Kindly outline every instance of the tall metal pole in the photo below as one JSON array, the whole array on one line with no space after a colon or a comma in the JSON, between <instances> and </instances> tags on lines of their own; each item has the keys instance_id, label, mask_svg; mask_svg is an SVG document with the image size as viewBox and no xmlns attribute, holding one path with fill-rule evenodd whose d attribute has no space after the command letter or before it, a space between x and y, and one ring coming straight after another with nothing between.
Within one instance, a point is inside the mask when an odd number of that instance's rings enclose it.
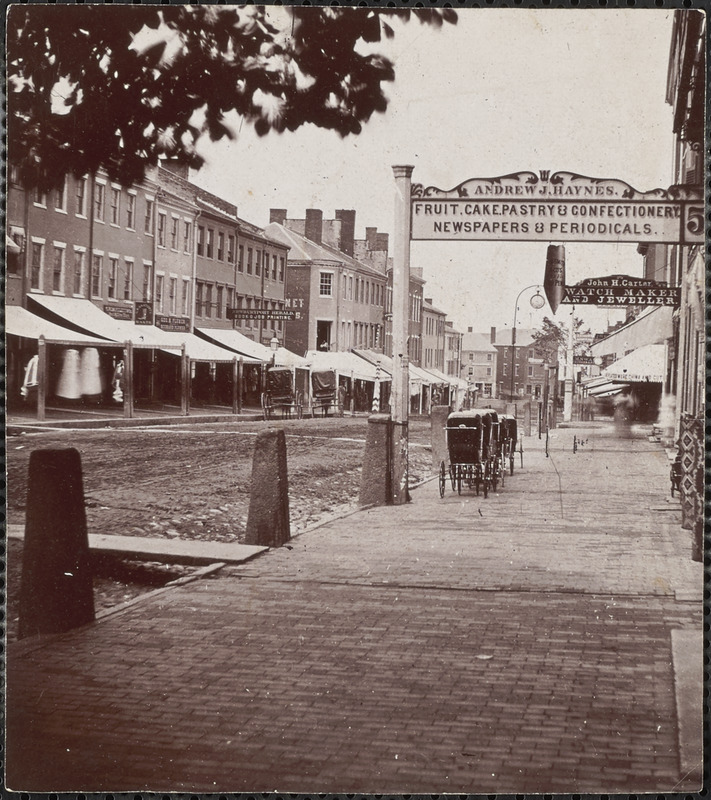
<instances>
[{"instance_id":1,"label":"tall metal pole","mask_svg":"<svg viewBox=\"0 0 711 800\"><path fill-rule=\"evenodd\" d=\"M515 350L517 331L517 317L518 305L520 298L525 291L534 288L540 288L541 284L534 284L523 288L519 293L516 299L513 319L512 332L512 346L511 383L511 401L513 402L515 398L515 390L514 386L515 374L515 367L516 357Z\"/></svg>"},{"instance_id":2,"label":"tall metal pole","mask_svg":"<svg viewBox=\"0 0 711 800\"><path fill-rule=\"evenodd\" d=\"M574 375L574 307L572 305L568 336L568 342L566 350L566 365L564 389L564 405L563 418L565 422L570 422L572 418Z\"/></svg>"},{"instance_id":3,"label":"tall metal pole","mask_svg":"<svg viewBox=\"0 0 711 800\"><path fill-rule=\"evenodd\" d=\"M407 343L408 345L410 267L411 185L412 166L392 166L395 179L395 220L393 260L392 317L392 341L393 371L391 404L393 429L391 457L392 493L392 504L404 504L408 499L408 435L409 377Z\"/></svg>"}]
</instances>

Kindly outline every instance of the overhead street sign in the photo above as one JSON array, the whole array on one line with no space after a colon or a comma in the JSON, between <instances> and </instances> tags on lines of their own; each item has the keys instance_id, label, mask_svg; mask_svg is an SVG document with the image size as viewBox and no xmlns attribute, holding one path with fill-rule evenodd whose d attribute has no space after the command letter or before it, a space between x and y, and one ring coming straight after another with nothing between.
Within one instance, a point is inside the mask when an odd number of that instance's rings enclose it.
<instances>
[{"instance_id":1,"label":"overhead street sign","mask_svg":"<svg viewBox=\"0 0 711 800\"><path fill-rule=\"evenodd\" d=\"M226 308L226 318L232 320L252 320L275 321L287 321L301 318L301 313L294 310L288 310L246 309L242 309Z\"/></svg>"},{"instance_id":2,"label":"overhead street sign","mask_svg":"<svg viewBox=\"0 0 711 800\"><path fill-rule=\"evenodd\" d=\"M448 191L415 183L411 191L411 240L472 240L659 243L704 243L704 208L700 189L682 185L640 193L622 180L591 178L568 172L522 172L496 178L471 179Z\"/></svg>"},{"instance_id":3,"label":"overhead street sign","mask_svg":"<svg viewBox=\"0 0 711 800\"><path fill-rule=\"evenodd\" d=\"M676 306L680 305L681 291L680 287L670 287L649 279L643 279L622 275L591 279L587 279L573 286L565 286L561 304L620 306L638 305L643 306Z\"/></svg>"}]
</instances>

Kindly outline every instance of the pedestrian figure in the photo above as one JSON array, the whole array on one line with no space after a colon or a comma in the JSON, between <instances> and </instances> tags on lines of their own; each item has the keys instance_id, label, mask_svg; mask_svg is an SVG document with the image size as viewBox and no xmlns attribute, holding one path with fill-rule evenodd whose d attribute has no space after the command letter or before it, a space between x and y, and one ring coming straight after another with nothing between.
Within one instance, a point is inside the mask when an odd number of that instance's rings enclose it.
<instances>
[{"instance_id":1,"label":"pedestrian figure","mask_svg":"<svg viewBox=\"0 0 711 800\"><path fill-rule=\"evenodd\" d=\"M614 415L615 425L617 433L620 438L632 438L631 427L634 416L635 403L629 387L625 387L615 398L614 403Z\"/></svg>"}]
</instances>

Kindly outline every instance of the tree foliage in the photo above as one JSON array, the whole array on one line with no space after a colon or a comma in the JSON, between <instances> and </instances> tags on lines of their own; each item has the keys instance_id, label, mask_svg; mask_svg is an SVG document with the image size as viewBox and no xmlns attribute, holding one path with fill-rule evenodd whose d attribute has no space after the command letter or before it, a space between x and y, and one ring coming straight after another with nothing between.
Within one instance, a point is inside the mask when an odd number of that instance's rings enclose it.
<instances>
[{"instance_id":1,"label":"tree foliage","mask_svg":"<svg viewBox=\"0 0 711 800\"><path fill-rule=\"evenodd\" d=\"M565 351L568 345L568 329L564 323L559 323L546 316L540 329L532 331L535 350L544 361L551 364L556 363L560 352ZM574 354L581 355L587 350L586 338L590 333L590 328L583 330L583 321L575 316L574 321L573 342Z\"/></svg>"},{"instance_id":2,"label":"tree foliage","mask_svg":"<svg viewBox=\"0 0 711 800\"><path fill-rule=\"evenodd\" d=\"M147 165L154 165L161 156L180 157L197 169L202 163L195 144L204 134L215 140L234 135L224 117L234 110L259 133L293 131L308 122L343 135L358 134L374 112L384 112L387 104L382 82L394 80L394 64L371 46L395 34L388 20L416 18L422 23L437 27L458 21L452 9L388 9L193 5L183 6L38 5L33 4L10 6L7 33L9 155L25 183L48 189L57 184L66 172L85 174L104 167L112 178L128 184L141 178Z\"/></svg>"}]
</instances>

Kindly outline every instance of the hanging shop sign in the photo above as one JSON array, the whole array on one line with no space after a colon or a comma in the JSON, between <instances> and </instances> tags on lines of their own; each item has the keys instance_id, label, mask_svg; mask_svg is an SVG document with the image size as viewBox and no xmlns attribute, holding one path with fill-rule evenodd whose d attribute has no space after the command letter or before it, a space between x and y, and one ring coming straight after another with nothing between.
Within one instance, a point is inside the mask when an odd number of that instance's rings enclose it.
<instances>
[{"instance_id":1,"label":"hanging shop sign","mask_svg":"<svg viewBox=\"0 0 711 800\"><path fill-rule=\"evenodd\" d=\"M643 306L680 306L681 287L670 287L665 284L649 279L637 278L624 275L614 275L600 278L586 279L573 286L565 286L561 304L620 306L638 305Z\"/></svg>"},{"instance_id":2,"label":"hanging shop sign","mask_svg":"<svg viewBox=\"0 0 711 800\"><path fill-rule=\"evenodd\" d=\"M411 190L411 239L416 240L471 240L540 241L698 244L704 241L704 206L700 187L678 186L641 193L622 180L591 178L568 172L521 172L495 178L469 179L450 191L413 183Z\"/></svg>"},{"instance_id":3,"label":"hanging shop sign","mask_svg":"<svg viewBox=\"0 0 711 800\"><path fill-rule=\"evenodd\" d=\"M282 309L271 310L261 309L242 309L226 308L226 317L230 320L252 320L275 321L288 321L301 318L301 313L294 310Z\"/></svg>"},{"instance_id":4,"label":"hanging shop sign","mask_svg":"<svg viewBox=\"0 0 711 800\"><path fill-rule=\"evenodd\" d=\"M155 325L162 330L172 332L190 332L190 320L187 318L177 316L155 315Z\"/></svg>"},{"instance_id":5,"label":"hanging shop sign","mask_svg":"<svg viewBox=\"0 0 711 800\"><path fill-rule=\"evenodd\" d=\"M134 308L134 320L137 325L153 325L153 302L141 302L136 302Z\"/></svg>"},{"instance_id":6,"label":"hanging shop sign","mask_svg":"<svg viewBox=\"0 0 711 800\"><path fill-rule=\"evenodd\" d=\"M108 304L104 304L103 309L105 313L115 319L132 321L134 312L132 307Z\"/></svg>"},{"instance_id":7,"label":"hanging shop sign","mask_svg":"<svg viewBox=\"0 0 711 800\"><path fill-rule=\"evenodd\" d=\"M573 360L574 365L588 365L601 364L603 360L599 357L596 357L588 355L574 355Z\"/></svg>"}]
</instances>

